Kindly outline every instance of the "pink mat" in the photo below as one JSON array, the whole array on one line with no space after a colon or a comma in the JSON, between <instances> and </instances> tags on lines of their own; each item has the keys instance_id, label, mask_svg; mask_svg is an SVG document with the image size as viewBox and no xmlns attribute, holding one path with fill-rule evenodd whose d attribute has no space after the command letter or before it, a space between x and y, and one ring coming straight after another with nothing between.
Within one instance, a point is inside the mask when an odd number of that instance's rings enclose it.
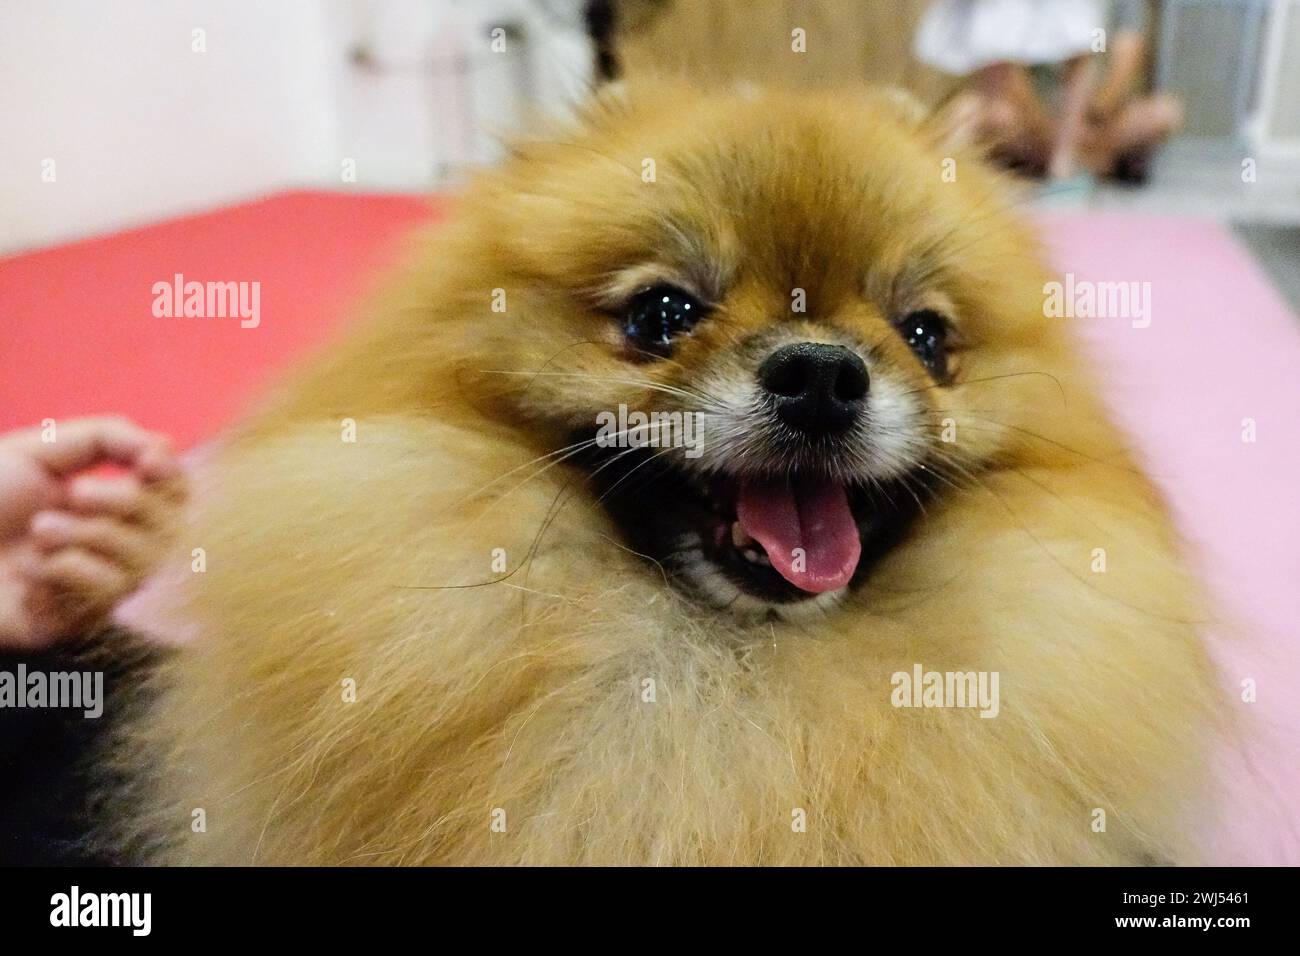
<instances>
[{"instance_id":1,"label":"pink mat","mask_svg":"<svg viewBox=\"0 0 1300 956\"><path fill-rule=\"evenodd\" d=\"M1300 454L1300 324L1255 263L1224 226L1209 221L1110 214L1057 214L1042 217L1043 233L1058 269L1081 280L1150 282L1150 327L1136 329L1129 319L1061 319L1076 324L1106 375L1112 410L1137 441L1151 473L1165 490L1217 604L1216 652L1250 744L1225 757L1222 825L1204 835L1214 861L1229 864L1300 864L1300 636L1300 510L1296 504ZM1241 702L1242 680L1254 680L1258 702ZM1256 441L1243 442L1243 418L1255 421Z\"/></svg>"}]
</instances>

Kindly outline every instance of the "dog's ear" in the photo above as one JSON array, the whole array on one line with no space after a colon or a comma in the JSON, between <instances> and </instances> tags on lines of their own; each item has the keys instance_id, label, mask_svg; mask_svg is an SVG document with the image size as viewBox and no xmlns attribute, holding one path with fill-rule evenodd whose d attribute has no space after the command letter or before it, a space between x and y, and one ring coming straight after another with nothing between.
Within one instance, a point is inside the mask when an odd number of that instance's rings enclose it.
<instances>
[{"instance_id":1,"label":"dog's ear","mask_svg":"<svg viewBox=\"0 0 1300 956\"><path fill-rule=\"evenodd\" d=\"M910 126L918 127L924 122L930 111L928 107L915 95L902 87L891 86L882 88L877 92L883 106Z\"/></svg>"},{"instance_id":2,"label":"dog's ear","mask_svg":"<svg viewBox=\"0 0 1300 956\"><path fill-rule=\"evenodd\" d=\"M627 82L622 79L603 83L593 90L579 111L586 124L595 127L599 127L611 121L625 117L631 113L633 108L632 95Z\"/></svg>"},{"instance_id":3,"label":"dog's ear","mask_svg":"<svg viewBox=\"0 0 1300 956\"><path fill-rule=\"evenodd\" d=\"M688 83L675 77L640 77L634 80L621 79L601 84L588 98L580 111L589 126L599 129L607 125L620 123L633 116L650 114L672 109L674 104L694 97L698 94Z\"/></svg>"}]
</instances>

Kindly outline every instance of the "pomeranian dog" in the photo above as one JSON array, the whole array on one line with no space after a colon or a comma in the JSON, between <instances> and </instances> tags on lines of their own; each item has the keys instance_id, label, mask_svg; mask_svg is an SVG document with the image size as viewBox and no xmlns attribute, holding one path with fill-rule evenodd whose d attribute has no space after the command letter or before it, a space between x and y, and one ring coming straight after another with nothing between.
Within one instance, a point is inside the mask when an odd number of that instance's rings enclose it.
<instances>
[{"instance_id":1,"label":"pomeranian dog","mask_svg":"<svg viewBox=\"0 0 1300 956\"><path fill-rule=\"evenodd\" d=\"M224 443L217 491L184 546L205 552L190 608L205 633L161 670L152 700L119 744L116 763L135 778L116 840L151 862L258 864L1131 864L1194 860L1188 822L1203 800L1216 680L1197 631L1200 604L1163 505L1112 426L1064 322L1044 317L1045 269L1004 183L895 93L709 93L657 86L606 93L555 139L518 144L501 166L481 174L353 335L299 375Z\"/></svg>"}]
</instances>

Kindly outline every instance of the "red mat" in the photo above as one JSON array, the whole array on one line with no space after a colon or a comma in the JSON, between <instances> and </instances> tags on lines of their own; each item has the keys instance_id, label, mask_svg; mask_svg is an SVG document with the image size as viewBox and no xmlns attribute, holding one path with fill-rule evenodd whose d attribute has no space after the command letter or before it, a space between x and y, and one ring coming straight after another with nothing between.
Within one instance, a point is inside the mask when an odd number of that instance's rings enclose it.
<instances>
[{"instance_id":1,"label":"red mat","mask_svg":"<svg viewBox=\"0 0 1300 956\"><path fill-rule=\"evenodd\" d=\"M0 430L83 414L117 412L170 435L181 449L210 437L235 416L272 374L331 333L415 225L440 215L441 206L419 197L294 192L214 212L0 260ZM239 318L154 317L154 284L173 281L178 272L189 282L260 282L260 325L243 329Z\"/></svg>"}]
</instances>

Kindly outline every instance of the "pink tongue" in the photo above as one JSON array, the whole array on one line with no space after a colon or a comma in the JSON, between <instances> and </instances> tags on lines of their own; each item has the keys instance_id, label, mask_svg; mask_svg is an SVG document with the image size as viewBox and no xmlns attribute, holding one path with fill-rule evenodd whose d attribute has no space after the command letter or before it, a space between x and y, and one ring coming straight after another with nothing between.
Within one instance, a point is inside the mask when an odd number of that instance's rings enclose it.
<instances>
[{"instance_id":1,"label":"pink tongue","mask_svg":"<svg viewBox=\"0 0 1300 956\"><path fill-rule=\"evenodd\" d=\"M763 545L774 568L788 581L803 590L816 593L838 589L848 584L857 566L861 551L859 534L843 487L833 481L804 479L793 483L742 483L738 497L737 512L742 528Z\"/></svg>"}]
</instances>

